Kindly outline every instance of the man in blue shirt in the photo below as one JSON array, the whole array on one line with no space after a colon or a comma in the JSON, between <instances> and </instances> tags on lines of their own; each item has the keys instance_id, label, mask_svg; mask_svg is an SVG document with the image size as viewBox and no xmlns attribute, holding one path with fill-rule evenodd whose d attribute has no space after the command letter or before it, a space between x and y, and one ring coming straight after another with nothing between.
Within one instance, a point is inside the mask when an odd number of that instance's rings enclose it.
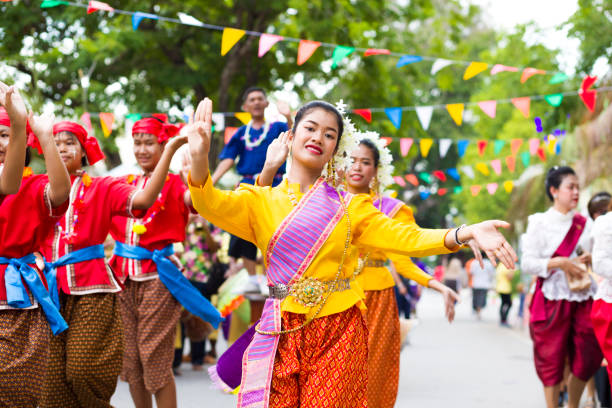
<instances>
[{"instance_id":1,"label":"man in blue shirt","mask_svg":"<svg viewBox=\"0 0 612 408\"><path fill-rule=\"evenodd\" d=\"M251 114L251 121L237 130L220 154L220 163L211 176L213 185L232 167L237 159L236 170L242 177L241 183L254 184L256 177L263 169L269 144L283 132L287 131L292 125L291 111L288 105L283 102L277 103L278 111L287 118L287 123L281 122L265 122L264 111L269 104L264 89L256 87L251 87L244 92L242 110ZM257 254L257 249L255 245L232 235L228 253L230 257L243 260L244 265L250 275L255 275L255 262ZM280 183L285 172L285 163L279 169L274 179L273 186Z\"/></svg>"}]
</instances>

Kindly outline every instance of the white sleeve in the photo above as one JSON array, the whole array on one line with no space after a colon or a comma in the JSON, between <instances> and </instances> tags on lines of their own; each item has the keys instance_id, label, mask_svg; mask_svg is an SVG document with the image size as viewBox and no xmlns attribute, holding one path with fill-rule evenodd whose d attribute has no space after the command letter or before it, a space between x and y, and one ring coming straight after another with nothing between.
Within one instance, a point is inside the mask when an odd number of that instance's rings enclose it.
<instances>
[{"instance_id":1,"label":"white sleeve","mask_svg":"<svg viewBox=\"0 0 612 408\"><path fill-rule=\"evenodd\" d=\"M543 230L540 226L540 214L535 214L529 217L527 230L522 239L522 247L523 251L521 261L521 269L526 273L539 276L545 278L549 276L548 265L549 257L544 257L541 253L546 244L543 236Z\"/></svg>"},{"instance_id":2,"label":"white sleeve","mask_svg":"<svg viewBox=\"0 0 612 408\"><path fill-rule=\"evenodd\" d=\"M593 269L594 273L608 279L612 279L612 213L608 213L608 214L598 217L594 224L592 231L592 236L594 244L592 253Z\"/></svg>"}]
</instances>

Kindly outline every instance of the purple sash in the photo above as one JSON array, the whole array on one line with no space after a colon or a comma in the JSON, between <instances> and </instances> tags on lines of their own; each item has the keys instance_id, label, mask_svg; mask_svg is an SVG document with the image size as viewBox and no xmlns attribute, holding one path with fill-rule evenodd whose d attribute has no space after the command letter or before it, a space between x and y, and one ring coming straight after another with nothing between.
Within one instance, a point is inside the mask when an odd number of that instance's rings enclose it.
<instances>
[{"instance_id":1,"label":"purple sash","mask_svg":"<svg viewBox=\"0 0 612 408\"><path fill-rule=\"evenodd\" d=\"M289 285L299 280L344 214L337 191L320 178L304 196L293 210L283 221L270 240L266 253L267 275L269 285L283 284ZM263 335L250 329L221 356L216 367L212 367L209 372L217 384L229 388L235 388L238 373L236 369L237 357L242 357L242 368L238 404L238 408L268 408L273 366L279 339L279 335ZM281 299L267 298L258 328L263 331L276 332L281 331ZM351 197L349 193L344 199L347 206Z\"/></svg>"},{"instance_id":2,"label":"purple sash","mask_svg":"<svg viewBox=\"0 0 612 408\"><path fill-rule=\"evenodd\" d=\"M577 212L573 217L571 226L563 240L552 256L550 258L559 257L569 257L573 252L583 232L587 219ZM545 305L546 299L542 291L543 283L545 279L541 277L538 277L530 308L530 321L533 322L544 321L547 319Z\"/></svg>"},{"instance_id":3,"label":"purple sash","mask_svg":"<svg viewBox=\"0 0 612 408\"><path fill-rule=\"evenodd\" d=\"M383 197L377 199L373 202L374 206L386 215L391 218L393 218L404 204L403 202L394 198L388 197Z\"/></svg>"}]
</instances>

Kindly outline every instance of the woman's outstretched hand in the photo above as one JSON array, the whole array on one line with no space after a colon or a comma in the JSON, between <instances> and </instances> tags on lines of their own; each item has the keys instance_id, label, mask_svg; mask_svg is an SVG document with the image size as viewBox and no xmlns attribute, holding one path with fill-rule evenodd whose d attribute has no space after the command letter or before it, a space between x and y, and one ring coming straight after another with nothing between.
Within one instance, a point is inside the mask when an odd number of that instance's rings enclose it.
<instances>
[{"instance_id":1,"label":"woman's outstretched hand","mask_svg":"<svg viewBox=\"0 0 612 408\"><path fill-rule=\"evenodd\" d=\"M498 260L504 264L509 269L513 270L518 259L513 247L508 243L503 235L499 232L498 228L508 228L511 226L507 222L498 220L490 220L468 226L459 230L458 235L459 240L463 242L468 242L468 245L474 250L476 259L482 264L482 259L479 254L480 250L484 251L495 267Z\"/></svg>"}]
</instances>

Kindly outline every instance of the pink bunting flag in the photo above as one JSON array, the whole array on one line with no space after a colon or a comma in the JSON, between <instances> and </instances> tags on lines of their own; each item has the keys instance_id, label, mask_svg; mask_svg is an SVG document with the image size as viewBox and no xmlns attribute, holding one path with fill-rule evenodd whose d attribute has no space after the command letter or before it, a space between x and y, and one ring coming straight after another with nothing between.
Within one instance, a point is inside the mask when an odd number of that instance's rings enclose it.
<instances>
[{"instance_id":1,"label":"pink bunting flag","mask_svg":"<svg viewBox=\"0 0 612 408\"><path fill-rule=\"evenodd\" d=\"M481 157L483 155L488 143L486 140L480 140L477 142L478 152Z\"/></svg>"},{"instance_id":2,"label":"pink bunting flag","mask_svg":"<svg viewBox=\"0 0 612 408\"><path fill-rule=\"evenodd\" d=\"M381 137L380 139L384 141L385 142L385 146L388 146L392 141L393 140L389 137Z\"/></svg>"},{"instance_id":3,"label":"pink bunting flag","mask_svg":"<svg viewBox=\"0 0 612 408\"><path fill-rule=\"evenodd\" d=\"M112 131L114 120L114 114L112 113L108 113L102 112L100 113L99 114L99 118L101 122L101 125L104 136L107 137L112 133Z\"/></svg>"},{"instance_id":4,"label":"pink bunting flag","mask_svg":"<svg viewBox=\"0 0 612 408\"><path fill-rule=\"evenodd\" d=\"M595 108L597 92L594 90L588 89L593 85L597 79L596 75L592 77L588 76L583 79L579 95L585 105L590 112L593 112Z\"/></svg>"},{"instance_id":5,"label":"pink bunting flag","mask_svg":"<svg viewBox=\"0 0 612 408\"><path fill-rule=\"evenodd\" d=\"M490 162L491 166L497 175L500 175L502 171L502 164L500 159L495 159Z\"/></svg>"},{"instance_id":6,"label":"pink bunting flag","mask_svg":"<svg viewBox=\"0 0 612 408\"><path fill-rule=\"evenodd\" d=\"M89 1L87 10L87 14L90 14L94 12L99 10L111 12L115 9L108 4L103 2L91 0L92 1Z\"/></svg>"},{"instance_id":7,"label":"pink bunting flag","mask_svg":"<svg viewBox=\"0 0 612 408\"><path fill-rule=\"evenodd\" d=\"M260 37L258 53L259 58L263 57L271 48L275 44L283 39L283 37L278 35L264 33Z\"/></svg>"},{"instance_id":8,"label":"pink bunting flag","mask_svg":"<svg viewBox=\"0 0 612 408\"><path fill-rule=\"evenodd\" d=\"M395 183L402 187L406 187L406 182L404 180L401 176L393 176Z\"/></svg>"},{"instance_id":9,"label":"pink bunting flag","mask_svg":"<svg viewBox=\"0 0 612 408\"><path fill-rule=\"evenodd\" d=\"M487 184L487 189L490 195L492 195L497 191L498 187L498 183L491 183Z\"/></svg>"},{"instance_id":10,"label":"pink bunting flag","mask_svg":"<svg viewBox=\"0 0 612 408\"><path fill-rule=\"evenodd\" d=\"M492 101L486 101L478 102L478 105L485 114L492 118L495 118L496 114L496 103L498 103L494 100L490 100Z\"/></svg>"},{"instance_id":11,"label":"pink bunting flag","mask_svg":"<svg viewBox=\"0 0 612 408\"><path fill-rule=\"evenodd\" d=\"M472 185L470 189L471 191L472 196L477 196L481 190L482 187L479 185Z\"/></svg>"},{"instance_id":12,"label":"pink bunting flag","mask_svg":"<svg viewBox=\"0 0 612 408\"><path fill-rule=\"evenodd\" d=\"M507 156L506 159L506 164L508 168L511 172L515 172L516 160L515 156Z\"/></svg>"},{"instance_id":13,"label":"pink bunting flag","mask_svg":"<svg viewBox=\"0 0 612 408\"><path fill-rule=\"evenodd\" d=\"M410 183L415 186L419 186L419 182L417 176L414 174L407 174L406 176L405 174L405 179Z\"/></svg>"},{"instance_id":14,"label":"pink bunting flag","mask_svg":"<svg viewBox=\"0 0 612 408\"><path fill-rule=\"evenodd\" d=\"M536 138L533 138L529 140L529 151L532 156L536 154L538 149L540 145L540 139Z\"/></svg>"},{"instance_id":15,"label":"pink bunting flag","mask_svg":"<svg viewBox=\"0 0 612 408\"><path fill-rule=\"evenodd\" d=\"M546 74L547 71L534 68L530 67L528 67L523 70L520 81L521 83L525 83L528 79L537 74Z\"/></svg>"},{"instance_id":16,"label":"pink bunting flag","mask_svg":"<svg viewBox=\"0 0 612 408\"><path fill-rule=\"evenodd\" d=\"M522 97L518 98L514 98L510 100L516 108L522 113L525 118L529 117L530 105L530 97Z\"/></svg>"},{"instance_id":17,"label":"pink bunting flag","mask_svg":"<svg viewBox=\"0 0 612 408\"><path fill-rule=\"evenodd\" d=\"M87 112L86 112L82 114L80 118L81 121L85 126L89 133L92 133L93 131L93 127L91 121L91 117L89 113Z\"/></svg>"},{"instance_id":18,"label":"pink bunting flag","mask_svg":"<svg viewBox=\"0 0 612 408\"><path fill-rule=\"evenodd\" d=\"M301 65L305 63L313 54L316 50L316 49L320 47L321 43L316 41L306 40L300 40L298 48L297 65Z\"/></svg>"},{"instance_id":19,"label":"pink bunting flag","mask_svg":"<svg viewBox=\"0 0 612 408\"><path fill-rule=\"evenodd\" d=\"M507 66L499 64L495 64L497 65L494 65L490 72L491 75L495 75L498 73L506 71L509 72L518 72L518 68L516 67Z\"/></svg>"},{"instance_id":20,"label":"pink bunting flag","mask_svg":"<svg viewBox=\"0 0 612 408\"><path fill-rule=\"evenodd\" d=\"M370 109L355 109L354 108L353 113L357 114L363 118L369 123L371 123L372 117L372 113Z\"/></svg>"},{"instance_id":21,"label":"pink bunting flag","mask_svg":"<svg viewBox=\"0 0 612 408\"><path fill-rule=\"evenodd\" d=\"M511 142L511 150L513 155L516 155L518 152L523 142L523 140L521 139L513 139Z\"/></svg>"},{"instance_id":22,"label":"pink bunting flag","mask_svg":"<svg viewBox=\"0 0 612 408\"><path fill-rule=\"evenodd\" d=\"M401 138L400 141L400 150L402 157L406 157L409 152L413 143L413 139L411 138Z\"/></svg>"}]
</instances>

